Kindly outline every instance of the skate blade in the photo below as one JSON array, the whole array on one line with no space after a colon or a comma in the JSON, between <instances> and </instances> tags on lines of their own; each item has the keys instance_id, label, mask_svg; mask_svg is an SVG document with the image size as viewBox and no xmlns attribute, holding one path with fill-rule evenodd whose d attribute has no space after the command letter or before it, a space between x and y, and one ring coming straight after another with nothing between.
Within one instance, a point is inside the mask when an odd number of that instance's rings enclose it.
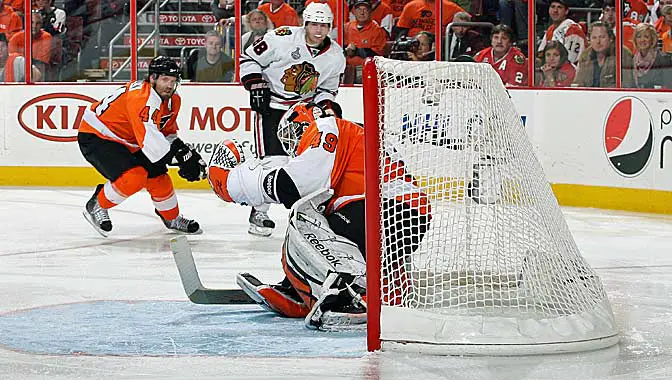
<instances>
[{"instance_id":1,"label":"skate blade","mask_svg":"<svg viewBox=\"0 0 672 380\"><path fill-rule=\"evenodd\" d=\"M82 213L85 219L98 233L104 237L108 237L109 236L109 232L103 230L98 226L97 225L93 219L85 209Z\"/></svg>"},{"instance_id":2,"label":"skate blade","mask_svg":"<svg viewBox=\"0 0 672 380\"><path fill-rule=\"evenodd\" d=\"M321 331L334 332L359 331L365 331L367 327L367 314L365 313L358 314L352 313L343 313L327 311L320 316L320 322L315 325L305 325L310 329L316 329Z\"/></svg>"},{"instance_id":3,"label":"skate blade","mask_svg":"<svg viewBox=\"0 0 672 380\"><path fill-rule=\"evenodd\" d=\"M197 231L193 232L182 231L169 228L168 227L168 231L173 234L178 235L199 235L203 233L203 231L200 227Z\"/></svg>"},{"instance_id":4,"label":"skate blade","mask_svg":"<svg viewBox=\"0 0 672 380\"><path fill-rule=\"evenodd\" d=\"M252 235L263 237L270 237L273 231L273 228L266 227L262 227L252 224L250 224L248 229L248 233Z\"/></svg>"}]
</instances>

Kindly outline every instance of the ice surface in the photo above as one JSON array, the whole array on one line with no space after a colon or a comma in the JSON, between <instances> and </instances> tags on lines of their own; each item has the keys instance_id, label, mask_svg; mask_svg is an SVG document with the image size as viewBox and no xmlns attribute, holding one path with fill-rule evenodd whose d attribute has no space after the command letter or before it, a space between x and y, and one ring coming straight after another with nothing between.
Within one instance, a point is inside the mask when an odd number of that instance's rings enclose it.
<instances>
[{"instance_id":1,"label":"ice surface","mask_svg":"<svg viewBox=\"0 0 672 380\"><path fill-rule=\"evenodd\" d=\"M187 303L167 242L171 236L155 215L147 193L138 194L110 213L115 228L109 239L101 238L83 219L80 211L93 190L0 188L0 379L338 379L572 379L672 379L672 217L568 208L562 210L583 254L601 277L613 307L622 338L620 344L610 349L586 353L512 358L431 357L391 353L365 353L361 337L317 337L311 349L309 335L287 320L267 327L259 320L258 342L236 354L225 354L215 343L221 336L203 340L209 349L187 353L163 347L162 334L188 339L189 331L168 330L160 325L183 312L186 319L173 318L173 323L195 324L193 337L209 331L196 320L227 323L220 310L204 308ZM246 234L249 209L221 202L209 192L177 192L184 215L198 220L206 233L189 237L204 284L210 287L234 287L235 273L248 270L266 282L281 280L279 252L287 215L280 205L272 207L270 213L279 226L271 238L257 238ZM147 350L130 355L103 348L124 339L94 340L104 336L103 331L117 332L117 337L127 335L128 351L142 338L161 342L153 357ZM144 316L140 329L124 333L122 312L134 323ZM80 343L88 343L88 349L67 348L67 339L77 339L77 332L83 335ZM272 317L252 309L250 313L262 319ZM35 348L51 344L50 355ZM246 333L254 339L255 330L248 327ZM222 332L222 326L214 326L211 333ZM158 321L155 330L150 323L154 317Z\"/></svg>"}]
</instances>

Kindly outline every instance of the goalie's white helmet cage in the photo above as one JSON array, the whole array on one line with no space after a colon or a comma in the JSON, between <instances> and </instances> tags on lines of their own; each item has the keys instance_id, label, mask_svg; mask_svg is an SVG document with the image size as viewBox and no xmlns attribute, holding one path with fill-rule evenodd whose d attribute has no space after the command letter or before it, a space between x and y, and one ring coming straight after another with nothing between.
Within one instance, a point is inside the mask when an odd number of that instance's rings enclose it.
<instances>
[{"instance_id":1,"label":"goalie's white helmet cage","mask_svg":"<svg viewBox=\"0 0 672 380\"><path fill-rule=\"evenodd\" d=\"M498 75L489 64L433 62L406 62L377 57L366 61L363 73L364 87L367 264L368 350L399 349L441 354L474 355L516 355L581 351L606 347L619 342L611 307L599 278L580 254L512 102ZM403 223L404 216L381 212L381 192L390 190L385 181L385 158L391 155L403 161L408 172L431 201L432 217L419 248L406 256L402 267L385 264L395 261L386 257L395 237L386 235L384 218L397 218L393 223Z\"/></svg>"}]
</instances>

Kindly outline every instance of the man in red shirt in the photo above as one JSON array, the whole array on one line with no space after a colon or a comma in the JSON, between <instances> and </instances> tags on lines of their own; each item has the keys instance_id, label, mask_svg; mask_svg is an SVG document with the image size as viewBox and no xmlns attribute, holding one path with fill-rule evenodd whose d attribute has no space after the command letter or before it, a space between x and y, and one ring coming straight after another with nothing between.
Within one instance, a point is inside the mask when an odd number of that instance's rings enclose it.
<instances>
[{"instance_id":1,"label":"man in red shirt","mask_svg":"<svg viewBox=\"0 0 672 380\"><path fill-rule=\"evenodd\" d=\"M523 86L527 85L527 60L524 54L517 48L513 46L513 31L509 26L501 24L493 28L491 36L491 46L480 51L474 58L477 62L490 63L496 70L505 85L514 86Z\"/></svg>"},{"instance_id":2,"label":"man in red shirt","mask_svg":"<svg viewBox=\"0 0 672 380\"><path fill-rule=\"evenodd\" d=\"M436 17L434 13L435 9L435 0L414 0L405 5L401 15L395 27L396 31L393 35L397 38L404 36L413 37L422 31L428 31L434 33ZM443 7L441 21L442 31L452 21L455 14L459 12L464 12L464 10L456 4L447 0L443 0Z\"/></svg>"},{"instance_id":3,"label":"man in red shirt","mask_svg":"<svg viewBox=\"0 0 672 380\"><path fill-rule=\"evenodd\" d=\"M296 10L282 0L270 0L270 2L262 4L257 8L266 14L276 28L283 26L300 26L299 19Z\"/></svg>"}]
</instances>

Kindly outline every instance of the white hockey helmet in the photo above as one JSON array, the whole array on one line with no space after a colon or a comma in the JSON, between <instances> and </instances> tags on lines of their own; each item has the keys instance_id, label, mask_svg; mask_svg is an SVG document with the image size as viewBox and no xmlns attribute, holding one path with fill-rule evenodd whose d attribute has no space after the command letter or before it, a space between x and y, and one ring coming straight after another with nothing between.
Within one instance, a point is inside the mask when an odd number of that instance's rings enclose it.
<instances>
[{"instance_id":1,"label":"white hockey helmet","mask_svg":"<svg viewBox=\"0 0 672 380\"><path fill-rule=\"evenodd\" d=\"M294 157L300 140L305 129L314 121L319 118L326 116L325 112L318 106L314 103L298 102L289 108L282 117L279 123L277 133L278 138L281 143L284 150L290 157Z\"/></svg>"},{"instance_id":2,"label":"white hockey helmet","mask_svg":"<svg viewBox=\"0 0 672 380\"><path fill-rule=\"evenodd\" d=\"M306 6L303 12L304 28L308 22L322 23L329 24L330 30L333 26L333 20L334 16L328 4L315 1Z\"/></svg>"}]
</instances>

